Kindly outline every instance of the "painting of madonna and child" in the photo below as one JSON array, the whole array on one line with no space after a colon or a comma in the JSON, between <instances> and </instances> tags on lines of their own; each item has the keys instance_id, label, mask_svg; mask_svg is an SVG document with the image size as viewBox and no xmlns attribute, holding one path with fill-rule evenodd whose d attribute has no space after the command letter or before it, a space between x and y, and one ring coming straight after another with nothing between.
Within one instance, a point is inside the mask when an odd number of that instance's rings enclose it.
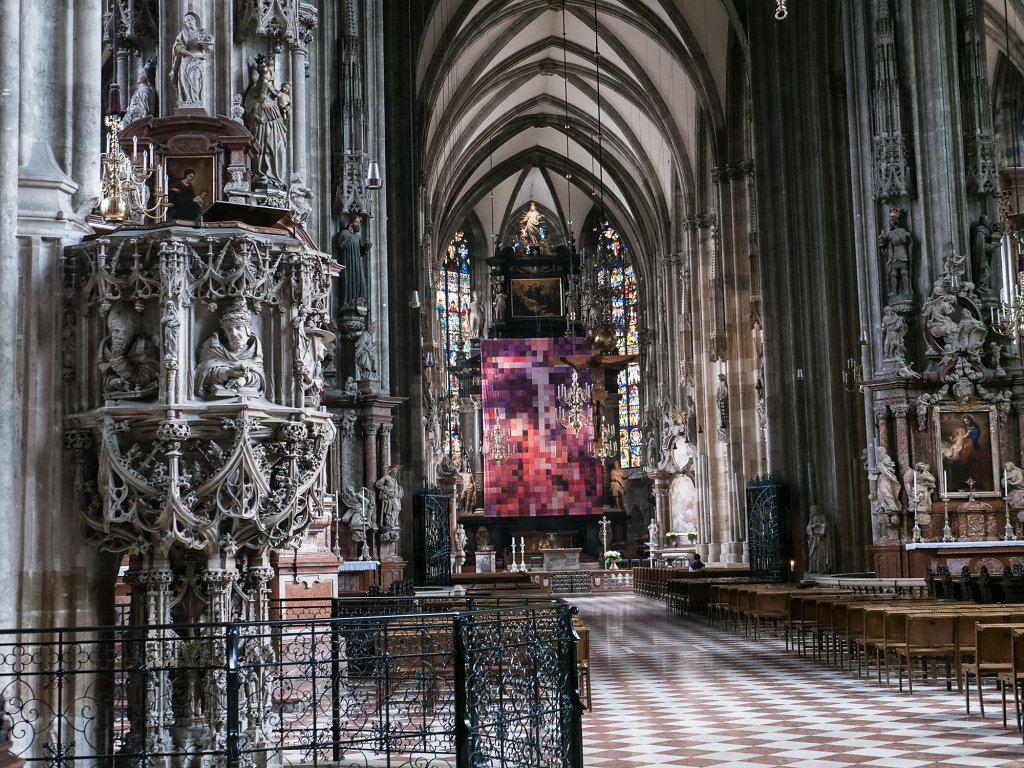
<instances>
[{"instance_id":1,"label":"painting of madonna and child","mask_svg":"<svg viewBox=\"0 0 1024 768\"><path fill-rule=\"evenodd\" d=\"M972 479L975 497L999 496L998 474L999 460L997 443L994 432L994 408L981 408L965 411L939 407L934 410L934 419L938 438L939 460L942 470L939 480L941 495L953 498L965 498L970 496Z\"/></svg>"}]
</instances>

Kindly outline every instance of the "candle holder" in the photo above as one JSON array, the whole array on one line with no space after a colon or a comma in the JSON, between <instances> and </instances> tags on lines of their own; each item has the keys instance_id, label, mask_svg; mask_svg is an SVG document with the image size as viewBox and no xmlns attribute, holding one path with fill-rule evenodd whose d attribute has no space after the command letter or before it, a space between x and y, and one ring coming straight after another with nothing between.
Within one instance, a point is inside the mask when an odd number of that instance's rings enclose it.
<instances>
[{"instance_id":1,"label":"candle holder","mask_svg":"<svg viewBox=\"0 0 1024 768\"><path fill-rule=\"evenodd\" d=\"M166 201L166 179L156 163L152 144L139 158L137 137L134 138L134 152L130 158L122 152L120 145L121 122L117 116L109 115L104 119L108 130L106 152L101 154L101 192L100 213L106 221L125 221L134 213L153 220L161 220L170 206ZM156 172L155 188L151 196L154 202L147 207L146 184Z\"/></svg>"},{"instance_id":2,"label":"candle holder","mask_svg":"<svg viewBox=\"0 0 1024 768\"><path fill-rule=\"evenodd\" d=\"M369 493L368 489L362 488L360 492L360 498L362 502L361 519L363 541L359 561L370 561L372 557L367 538L368 518L367 504L366 497L366 493Z\"/></svg>"},{"instance_id":3,"label":"candle holder","mask_svg":"<svg viewBox=\"0 0 1024 768\"><path fill-rule=\"evenodd\" d=\"M912 504L912 509L914 517L914 525L912 531L912 538L914 543L919 543L923 541L922 535L919 523L918 510L919 505L916 498L915 498Z\"/></svg>"},{"instance_id":4,"label":"candle holder","mask_svg":"<svg viewBox=\"0 0 1024 768\"><path fill-rule=\"evenodd\" d=\"M943 538L943 542L952 542L956 540L952 533L949 523L948 508L948 499L944 503L944 517Z\"/></svg>"}]
</instances>

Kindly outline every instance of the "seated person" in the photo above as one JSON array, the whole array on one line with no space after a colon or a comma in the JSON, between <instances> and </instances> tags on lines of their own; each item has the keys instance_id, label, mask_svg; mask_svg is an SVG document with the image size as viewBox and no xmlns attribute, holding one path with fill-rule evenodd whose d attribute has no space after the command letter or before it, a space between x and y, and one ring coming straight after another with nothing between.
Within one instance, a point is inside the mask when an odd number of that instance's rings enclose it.
<instances>
[{"instance_id":1,"label":"seated person","mask_svg":"<svg viewBox=\"0 0 1024 768\"><path fill-rule=\"evenodd\" d=\"M706 568L706 564L702 561L699 553L695 553L692 560L690 562L689 567L690 571L695 571L702 570Z\"/></svg>"}]
</instances>

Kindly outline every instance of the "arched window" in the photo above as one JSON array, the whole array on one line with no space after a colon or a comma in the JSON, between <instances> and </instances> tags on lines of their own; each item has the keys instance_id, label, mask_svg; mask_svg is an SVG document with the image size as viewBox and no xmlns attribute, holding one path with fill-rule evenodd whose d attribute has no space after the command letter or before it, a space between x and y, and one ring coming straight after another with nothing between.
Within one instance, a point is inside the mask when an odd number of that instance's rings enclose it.
<instances>
[{"instance_id":1,"label":"arched window","mask_svg":"<svg viewBox=\"0 0 1024 768\"><path fill-rule=\"evenodd\" d=\"M460 428L459 397L459 385L456 367L459 356L469 343L469 325L468 314L471 297L470 283L471 279L469 246L464 232L457 232L451 241L441 268L437 289L436 306L446 359L449 411L443 434L445 451L455 458L461 457L463 449Z\"/></svg>"},{"instance_id":2,"label":"arched window","mask_svg":"<svg viewBox=\"0 0 1024 768\"><path fill-rule=\"evenodd\" d=\"M607 266L598 273L598 282L611 285L611 318L616 337L618 353L623 354L639 354L638 302L636 278L626 247L613 227L605 225L600 234L598 245L602 252L599 262ZM640 363L632 362L618 374L617 380L619 399L619 436L620 462L622 467L640 467L642 463L642 430L640 426Z\"/></svg>"}]
</instances>

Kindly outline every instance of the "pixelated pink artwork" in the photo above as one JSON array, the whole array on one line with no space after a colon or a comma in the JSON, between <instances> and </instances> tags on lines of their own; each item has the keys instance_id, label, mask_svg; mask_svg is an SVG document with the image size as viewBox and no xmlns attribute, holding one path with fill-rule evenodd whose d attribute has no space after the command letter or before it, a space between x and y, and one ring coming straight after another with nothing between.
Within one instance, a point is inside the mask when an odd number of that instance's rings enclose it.
<instances>
[{"instance_id":1,"label":"pixelated pink artwork","mask_svg":"<svg viewBox=\"0 0 1024 768\"><path fill-rule=\"evenodd\" d=\"M485 496L485 515L495 517L592 514L601 512L601 474L598 460L587 455L587 448L593 439L592 424L588 424L577 436L557 422L557 391L560 384L569 384L572 368L559 362L558 357L586 354L590 348L581 338L574 343L563 339L538 338L481 340L481 351L484 445L489 451L491 430L498 424L509 433L508 441L517 451L499 464L486 454L484 460ZM589 384L591 380L588 370L580 370L580 384Z\"/></svg>"}]
</instances>

